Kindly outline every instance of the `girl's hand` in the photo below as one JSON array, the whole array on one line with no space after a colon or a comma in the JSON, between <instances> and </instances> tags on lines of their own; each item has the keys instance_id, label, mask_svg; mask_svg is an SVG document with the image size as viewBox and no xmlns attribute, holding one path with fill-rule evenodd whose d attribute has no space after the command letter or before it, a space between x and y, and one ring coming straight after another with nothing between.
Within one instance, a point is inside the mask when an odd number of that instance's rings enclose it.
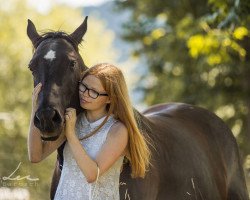
<instances>
[{"instance_id":1,"label":"girl's hand","mask_svg":"<svg viewBox=\"0 0 250 200\"><path fill-rule=\"evenodd\" d=\"M65 135L67 138L68 140L71 136L75 136L75 126L77 117L76 116L76 110L73 108L67 108L65 114L65 128L64 132L65 130Z\"/></svg>"},{"instance_id":2,"label":"girl's hand","mask_svg":"<svg viewBox=\"0 0 250 200\"><path fill-rule=\"evenodd\" d=\"M39 92L41 91L42 85L40 82L39 85L38 83L34 89L33 88L32 97L32 111L35 112L38 108L37 102L38 103L37 101Z\"/></svg>"}]
</instances>

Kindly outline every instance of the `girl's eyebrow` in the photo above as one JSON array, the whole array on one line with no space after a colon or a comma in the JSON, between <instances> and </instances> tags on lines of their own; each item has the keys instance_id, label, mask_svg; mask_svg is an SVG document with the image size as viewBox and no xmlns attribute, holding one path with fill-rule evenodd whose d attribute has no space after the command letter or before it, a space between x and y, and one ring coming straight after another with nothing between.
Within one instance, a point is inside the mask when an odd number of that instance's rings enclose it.
<instances>
[{"instance_id":1,"label":"girl's eyebrow","mask_svg":"<svg viewBox=\"0 0 250 200\"><path fill-rule=\"evenodd\" d=\"M88 87L90 89L96 90L97 92L97 89L93 87L89 87L88 83L87 85L83 80L82 83Z\"/></svg>"}]
</instances>

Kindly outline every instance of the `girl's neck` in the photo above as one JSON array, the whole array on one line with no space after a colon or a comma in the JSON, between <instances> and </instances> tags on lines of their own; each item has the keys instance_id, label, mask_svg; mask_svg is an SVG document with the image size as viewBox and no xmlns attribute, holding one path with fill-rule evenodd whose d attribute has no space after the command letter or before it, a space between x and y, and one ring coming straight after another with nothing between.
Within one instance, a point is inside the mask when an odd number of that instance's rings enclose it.
<instances>
[{"instance_id":1,"label":"girl's neck","mask_svg":"<svg viewBox=\"0 0 250 200\"><path fill-rule=\"evenodd\" d=\"M106 109L104 110L97 110L93 111L89 110L86 110L86 117L87 119L90 123L98 120L99 119L100 119L106 115L107 115L107 113Z\"/></svg>"}]
</instances>

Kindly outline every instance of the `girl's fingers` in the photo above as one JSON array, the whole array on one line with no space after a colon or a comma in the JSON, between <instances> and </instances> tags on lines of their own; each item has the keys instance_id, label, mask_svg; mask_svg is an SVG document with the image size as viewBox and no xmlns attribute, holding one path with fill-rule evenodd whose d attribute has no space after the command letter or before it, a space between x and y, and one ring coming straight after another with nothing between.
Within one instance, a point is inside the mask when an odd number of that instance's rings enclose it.
<instances>
[{"instance_id":1,"label":"girl's fingers","mask_svg":"<svg viewBox=\"0 0 250 200\"><path fill-rule=\"evenodd\" d=\"M67 108L65 112L65 116L64 114L66 120L73 119L75 116L75 109L73 108L69 108L71 109Z\"/></svg>"},{"instance_id":2,"label":"girl's fingers","mask_svg":"<svg viewBox=\"0 0 250 200\"><path fill-rule=\"evenodd\" d=\"M66 115L69 119L71 116L71 114L70 113L66 113L65 116L66 118Z\"/></svg>"},{"instance_id":3,"label":"girl's fingers","mask_svg":"<svg viewBox=\"0 0 250 200\"><path fill-rule=\"evenodd\" d=\"M68 120L69 120L69 116L67 115L65 115L65 119Z\"/></svg>"},{"instance_id":4,"label":"girl's fingers","mask_svg":"<svg viewBox=\"0 0 250 200\"><path fill-rule=\"evenodd\" d=\"M75 109L73 108L66 108L66 112L69 111L73 111L74 113Z\"/></svg>"},{"instance_id":5,"label":"girl's fingers","mask_svg":"<svg viewBox=\"0 0 250 200\"><path fill-rule=\"evenodd\" d=\"M37 110L35 109L37 109L37 105L38 95L41 90L42 86L42 84L40 83L38 84L37 84L32 93L32 105L33 109Z\"/></svg>"},{"instance_id":6,"label":"girl's fingers","mask_svg":"<svg viewBox=\"0 0 250 200\"><path fill-rule=\"evenodd\" d=\"M40 83L34 88L33 92L33 96L34 94L35 96L40 92L42 84Z\"/></svg>"},{"instance_id":7,"label":"girl's fingers","mask_svg":"<svg viewBox=\"0 0 250 200\"><path fill-rule=\"evenodd\" d=\"M34 89L35 91L40 89L42 85L41 83L40 83L36 85Z\"/></svg>"},{"instance_id":8,"label":"girl's fingers","mask_svg":"<svg viewBox=\"0 0 250 200\"><path fill-rule=\"evenodd\" d=\"M75 115L76 114L76 110L73 108L67 108L65 112L65 116L66 114L70 116L68 117L71 117Z\"/></svg>"},{"instance_id":9,"label":"girl's fingers","mask_svg":"<svg viewBox=\"0 0 250 200\"><path fill-rule=\"evenodd\" d=\"M35 90L38 91L40 91L42 86L42 84L40 83L36 86Z\"/></svg>"}]
</instances>

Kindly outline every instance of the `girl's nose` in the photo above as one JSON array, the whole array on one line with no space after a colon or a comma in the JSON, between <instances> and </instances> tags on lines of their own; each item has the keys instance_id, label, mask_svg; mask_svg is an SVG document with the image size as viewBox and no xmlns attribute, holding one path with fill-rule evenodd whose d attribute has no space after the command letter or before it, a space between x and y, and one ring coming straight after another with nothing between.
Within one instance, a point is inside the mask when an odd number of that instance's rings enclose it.
<instances>
[{"instance_id":1,"label":"girl's nose","mask_svg":"<svg viewBox=\"0 0 250 200\"><path fill-rule=\"evenodd\" d=\"M87 91L86 89L83 93L84 98L85 97L89 97L88 89Z\"/></svg>"}]
</instances>

